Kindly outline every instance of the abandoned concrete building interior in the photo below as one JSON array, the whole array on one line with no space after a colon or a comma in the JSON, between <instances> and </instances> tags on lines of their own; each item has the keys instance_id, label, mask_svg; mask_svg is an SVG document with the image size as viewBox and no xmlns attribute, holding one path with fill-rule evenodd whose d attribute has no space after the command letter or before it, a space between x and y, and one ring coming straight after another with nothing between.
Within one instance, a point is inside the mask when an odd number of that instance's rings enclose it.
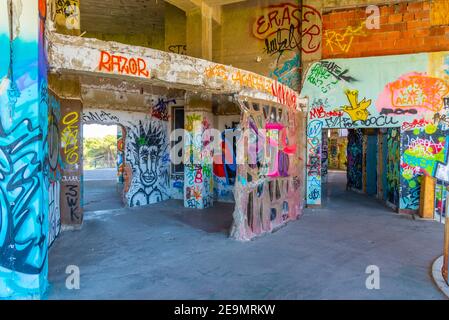
<instances>
[{"instance_id":1,"label":"abandoned concrete building interior","mask_svg":"<svg viewBox=\"0 0 449 320\"><path fill-rule=\"evenodd\" d=\"M283 0L139 0L0 0L0 298L44 298L49 285L49 259L53 248L64 234L81 230L90 210L85 210L86 186L83 175L83 125L117 125L117 193L113 195L126 208L145 206L150 216L154 204L175 200L180 209L203 210L227 203L229 241L257 241L304 214L306 210L326 207L331 198L327 197L333 175L340 174L345 182L339 185L351 194L359 194L378 199L379 206L395 213L440 221L445 219L446 188L449 177L448 153L449 67L449 5L448 1L320 0L287 1Z\"/></svg>"}]
</instances>

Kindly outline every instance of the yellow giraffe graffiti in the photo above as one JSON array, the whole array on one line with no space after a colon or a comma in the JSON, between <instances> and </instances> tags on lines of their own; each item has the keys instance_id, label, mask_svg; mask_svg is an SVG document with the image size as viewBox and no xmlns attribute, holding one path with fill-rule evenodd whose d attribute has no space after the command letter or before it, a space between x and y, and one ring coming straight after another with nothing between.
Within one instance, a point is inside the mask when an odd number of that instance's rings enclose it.
<instances>
[{"instance_id":1,"label":"yellow giraffe graffiti","mask_svg":"<svg viewBox=\"0 0 449 320\"><path fill-rule=\"evenodd\" d=\"M358 99L359 90L346 90L345 93L348 99L350 105L345 105L340 108L349 115L352 121L366 121L370 113L366 110L371 104L371 99L366 101L366 98L359 102Z\"/></svg>"}]
</instances>

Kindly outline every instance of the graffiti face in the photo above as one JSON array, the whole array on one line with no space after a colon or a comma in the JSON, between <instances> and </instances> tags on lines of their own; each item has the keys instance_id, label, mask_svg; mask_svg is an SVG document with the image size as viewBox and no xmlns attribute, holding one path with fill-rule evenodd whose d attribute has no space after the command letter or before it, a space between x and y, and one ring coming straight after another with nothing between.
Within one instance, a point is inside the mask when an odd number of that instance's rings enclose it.
<instances>
[{"instance_id":1,"label":"graffiti face","mask_svg":"<svg viewBox=\"0 0 449 320\"><path fill-rule=\"evenodd\" d=\"M157 146L150 146L144 145L139 148L139 166L138 166L140 173L140 177L141 181L144 186L149 187L155 184L157 180L157 165L159 162L159 150Z\"/></svg>"},{"instance_id":2,"label":"graffiti face","mask_svg":"<svg viewBox=\"0 0 449 320\"><path fill-rule=\"evenodd\" d=\"M132 164L133 176L131 185L127 194L130 206L146 205L168 199L167 189L168 185L168 170L167 165L163 163L162 159L165 153L168 145L164 122L157 120L150 120L142 121L140 120L137 125L130 126L127 142L127 160Z\"/></svg>"}]
</instances>

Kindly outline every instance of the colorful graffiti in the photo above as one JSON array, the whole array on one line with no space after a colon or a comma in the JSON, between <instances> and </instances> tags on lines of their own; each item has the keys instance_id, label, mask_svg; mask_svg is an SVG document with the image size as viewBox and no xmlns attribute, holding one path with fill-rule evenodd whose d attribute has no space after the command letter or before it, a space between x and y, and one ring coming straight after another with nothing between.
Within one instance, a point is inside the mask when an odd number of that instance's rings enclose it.
<instances>
[{"instance_id":1,"label":"colorful graffiti","mask_svg":"<svg viewBox=\"0 0 449 320\"><path fill-rule=\"evenodd\" d=\"M252 101L240 101L242 113L242 119L240 123L242 130L237 145L237 158L244 161L238 161L237 174L234 193L236 206L234 213L234 221L231 233L232 237L241 240L249 240L258 235L268 232L290 220L296 219L301 212L301 197L303 182L299 179L300 173L304 167L300 165L299 151L301 147L300 137L297 133L301 130L299 111L293 108L283 110L276 106L268 105L262 106Z\"/></svg>"},{"instance_id":2,"label":"colorful graffiti","mask_svg":"<svg viewBox=\"0 0 449 320\"><path fill-rule=\"evenodd\" d=\"M367 110L371 104L371 100L366 100L366 98L359 102L358 94L359 94L358 90L346 90L345 93L349 101L349 105L342 106L342 110L347 113L353 122L358 121L366 121L370 114Z\"/></svg>"},{"instance_id":3,"label":"colorful graffiti","mask_svg":"<svg viewBox=\"0 0 449 320\"><path fill-rule=\"evenodd\" d=\"M300 85L300 56L296 54L293 58L287 60L280 66L276 66L275 71L270 72L269 76L275 79L279 82L295 90L298 90Z\"/></svg>"},{"instance_id":4,"label":"colorful graffiti","mask_svg":"<svg viewBox=\"0 0 449 320\"><path fill-rule=\"evenodd\" d=\"M239 138L239 130L234 128L232 129L227 129L222 132L222 140L220 161L216 161L217 156L214 155L213 171L214 175L214 196L216 200L234 201L233 193L236 177L237 168L236 151L236 143Z\"/></svg>"},{"instance_id":5,"label":"colorful graffiti","mask_svg":"<svg viewBox=\"0 0 449 320\"><path fill-rule=\"evenodd\" d=\"M400 183L400 133L399 129L395 128L388 128L386 134L387 149L386 170L386 181L387 183L385 187L386 191L386 198L385 200L394 205L399 207Z\"/></svg>"},{"instance_id":6,"label":"colorful graffiti","mask_svg":"<svg viewBox=\"0 0 449 320\"><path fill-rule=\"evenodd\" d=\"M176 99L172 99L166 100L163 98L158 98L158 101L156 105L152 108L151 115L153 117L163 121L168 121L169 119L169 105L172 104L176 104Z\"/></svg>"},{"instance_id":7,"label":"colorful graffiti","mask_svg":"<svg viewBox=\"0 0 449 320\"><path fill-rule=\"evenodd\" d=\"M63 164L60 152L60 139L59 124L61 116L61 111L60 102L53 96L55 95L49 93L47 96L48 106L48 128L45 149L49 151L44 162L44 169L43 167L44 176L47 176L49 180L49 227L48 244L51 245L59 234L61 229L60 194L60 183Z\"/></svg>"},{"instance_id":8,"label":"colorful graffiti","mask_svg":"<svg viewBox=\"0 0 449 320\"><path fill-rule=\"evenodd\" d=\"M214 193L213 178L213 149L211 146L212 137L209 133L211 126L208 113L198 113L192 112L186 114L186 125L185 127L188 132L188 138L186 142L185 177L185 197L184 201L186 207L191 208L203 209L212 206Z\"/></svg>"},{"instance_id":9,"label":"colorful graffiti","mask_svg":"<svg viewBox=\"0 0 449 320\"><path fill-rule=\"evenodd\" d=\"M123 184L124 182L124 175L125 165L124 161L125 157L125 148L126 132L125 130L121 125L117 126L117 182Z\"/></svg>"},{"instance_id":10,"label":"colorful graffiti","mask_svg":"<svg viewBox=\"0 0 449 320\"><path fill-rule=\"evenodd\" d=\"M347 170L347 188L352 189L363 190L363 134L361 129L353 129L348 131L347 158L348 163Z\"/></svg>"},{"instance_id":11,"label":"colorful graffiti","mask_svg":"<svg viewBox=\"0 0 449 320\"><path fill-rule=\"evenodd\" d=\"M10 21L16 28L9 30L9 23L0 23L0 107L2 111L0 118L0 192L0 298L40 298L47 287L48 253L48 221L50 180L43 173L44 163L51 160L45 158L49 147L45 141L48 135L47 68L45 56L44 31L46 12L46 2L42 0L29 2L25 7L14 1L0 1L0 21Z\"/></svg>"},{"instance_id":12,"label":"colorful graffiti","mask_svg":"<svg viewBox=\"0 0 449 320\"><path fill-rule=\"evenodd\" d=\"M434 173L437 163L440 167L445 161L441 152L444 142L439 133L447 129L447 111L445 107L445 96L449 94L449 86L446 79L440 78L446 68L445 64L448 54L441 53L437 58L429 54L420 54L349 59L328 60L314 63L307 72L301 95L309 97L310 107L308 114L309 123L320 122L323 129L332 128L350 129L367 128L385 128L390 136L388 150L389 158L385 168L388 176L388 188L384 188L384 199L399 208L415 210L418 205L416 195L419 195L420 175L419 171ZM315 148L308 146L308 161L314 156ZM309 183L316 183L316 177L308 175ZM421 135L428 135L427 142L423 142ZM410 140L401 140L401 136L409 136ZM308 204L315 204L315 202L307 198ZM414 136L413 131L420 132L418 136ZM444 70L434 75L435 70ZM415 179L406 179L414 175Z\"/></svg>"},{"instance_id":13,"label":"colorful graffiti","mask_svg":"<svg viewBox=\"0 0 449 320\"><path fill-rule=\"evenodd\" d=\"M390 108L397 109L406 110L415 114L427 111L437 112L441 110L443 106L443 98L449 94L449 87L446 82L441 79L435 77L431 77L421 73L412 72L402 76L397 80L388 84L380 95L376 104L379 111Z\"/></svg>"}]
</instances>

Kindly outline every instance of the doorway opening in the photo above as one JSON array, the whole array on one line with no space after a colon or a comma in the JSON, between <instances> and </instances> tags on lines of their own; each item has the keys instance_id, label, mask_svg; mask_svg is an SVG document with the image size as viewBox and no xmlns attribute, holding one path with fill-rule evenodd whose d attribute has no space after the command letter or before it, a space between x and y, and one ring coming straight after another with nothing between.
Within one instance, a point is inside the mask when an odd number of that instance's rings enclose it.
<instances>
[{"instance_id":1,"label":"doorway opening","mask_svg":"<svg viewBox=\"0 0 449 320\"><path fill-rule=\"evenodd\" d=\"M362 194L372 198L377 198L396 211L399 206L400 156L400 141L399 128L367 128L365 129L331 129L323 130L322 161L323 202L349 196L347 192Z\"/></svg>"},{"instance_id":2,"label":"doorway opening","mask_svg":"<svg viewBox=\"0 0 449 320\"><path fill-rule=\"evenodd\" d=\"M124 185L124 136L125 134L123 126L118 125L83 124L83 207L85 212L119 209L124 207L123 191Z\"/></svg>"}]
</instances>

